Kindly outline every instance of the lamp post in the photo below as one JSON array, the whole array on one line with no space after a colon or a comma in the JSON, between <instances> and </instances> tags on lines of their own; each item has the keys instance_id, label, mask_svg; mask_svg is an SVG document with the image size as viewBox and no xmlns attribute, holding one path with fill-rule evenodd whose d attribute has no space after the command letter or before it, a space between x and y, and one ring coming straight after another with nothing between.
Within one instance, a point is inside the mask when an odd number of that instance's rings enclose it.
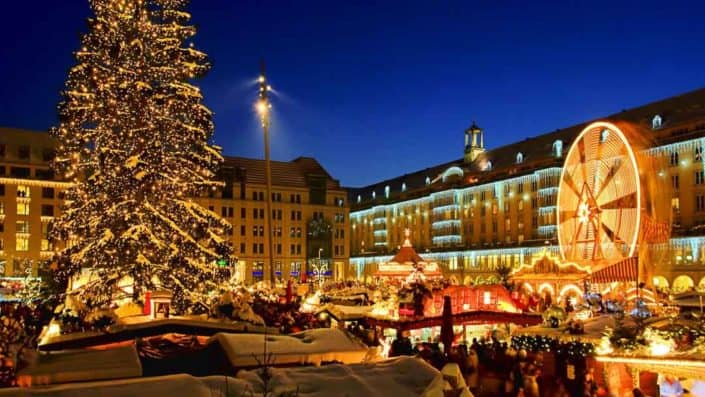
<instances>
[{"instance_id":1,"label":"lamp post","mask_svg":"<svg viewBox=\"0 0 705 397\"><path fill-rule=\"evenodd\" d=\"M271 191L271 168L269 144L269 128L271 121L271 103L269 100L268 92L271 88L266 82L264 61L262 61L260 67L260 75L258 78L258 99L255 107L260 119L263 130L266 180L266 196L265 237L267 249L265 257L269 262L264 269L269 269L269 281L273 287L275 283L275 276L273 256L271 218L272 220L271 207L272 194Z\"/></svg>"}]
</instances>

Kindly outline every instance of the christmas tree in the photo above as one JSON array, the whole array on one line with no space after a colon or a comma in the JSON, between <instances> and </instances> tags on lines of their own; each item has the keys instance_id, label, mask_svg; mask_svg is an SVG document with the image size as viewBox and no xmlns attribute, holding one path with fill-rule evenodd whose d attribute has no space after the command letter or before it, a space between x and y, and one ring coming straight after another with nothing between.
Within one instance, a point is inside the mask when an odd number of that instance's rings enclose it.
<instances>
[{"instance_id":1,"label":"christmas tree","mask_svg":"<svg viewBox=\"0 0 705 397\"><path fill-rule=\"evenodd\" d=\"M188 82L207 73L210 65L205 54L195 49L192 40L197 30L190 25L185 0L90 0L94 16L88 19L89 32L82 37L82 47L75 54L77 63L70 70L59 108L59 125L51 130L59 143L53 167L74 184L65 194L65 207L54 225L54 237L67 243L56 259L56 276L64 281L83 269L89 269L92 278L77 292L90 307L106 306L113 299L119 282L132 284L132 299L138 301L144 291L158 287L171 290L177 311L188 310L212 289L220 276L215 260L229 256L230 248L222 237L231 226L216 214L198 205L194 200L223 185L213 178L222 160L219 149L207 143L213 132L212 112L203 104L200 90Z\"/></svg>"}]
</instances>

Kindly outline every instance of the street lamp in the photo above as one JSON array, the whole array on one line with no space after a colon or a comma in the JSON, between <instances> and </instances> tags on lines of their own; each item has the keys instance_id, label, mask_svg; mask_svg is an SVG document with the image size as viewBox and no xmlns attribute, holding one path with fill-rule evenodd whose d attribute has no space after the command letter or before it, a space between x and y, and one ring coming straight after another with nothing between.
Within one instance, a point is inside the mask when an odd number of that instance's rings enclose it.
<instances>
[{"instance_id":1,"label":"street lamp","mask_svg":"<svg viewBox=\"0 0 705 397\"><path fill-rule=\"evenodd\" d=\"M271 121L271 104L269 100L268 92L271 88L266 82L264 61L261 61L260 74L258 81L259 88L258 93L258 99L255 105L255 108L259 116L263 130L264 140L264 148L266 175L266 198L265 235L267 250L265 258L268 258L268 265L266 266L269 270L270 277L269 281L273 287L275 283L275 275L273 263L272 233L271 222L271 189L271 168L269 144L269 128Z\"/></svg>"}]
</instances>

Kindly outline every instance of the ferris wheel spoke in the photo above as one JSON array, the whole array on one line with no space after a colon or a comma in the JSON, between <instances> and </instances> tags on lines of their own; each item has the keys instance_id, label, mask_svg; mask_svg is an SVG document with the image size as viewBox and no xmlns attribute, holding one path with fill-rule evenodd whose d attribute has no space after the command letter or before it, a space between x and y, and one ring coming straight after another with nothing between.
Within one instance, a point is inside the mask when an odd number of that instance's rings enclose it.
<instances>
[{"instance_id":1,"label":"ferris wheel spoke","mask_svg":"<svg viewBox=\"0 0 705 397\"><path fill-rule=\"evenodd\" d=\"M582 139L577 142L578 146L579 159L580 159L578 167L580 167L582 179L583 182L587 181L586 158L586 144L584 139Z\"/></svg>"},{"instance_id":2,"label":"ferris wheel spoke","mask_svg":"<svg viewBox=\"0 0 705 397\"><path fill-rule=\"evenodd\" d=\"M563 180L566 187L570 188L570 192L571 190L573 192L575 196L579 197L580 195L579 189L574 180L571 173L565 173L564 176Z\"/></svg>"},{"instance_id":3,"label":"ferris wheel spoke","mask_svg":"<svg viewBox=\"0 0 705 397\"><path fill-rule=\"evenodd\" d=\"M631 192L622 196L614 198L608 202L603 203L599 203L601 210L612 209L620 209L637 208L637 196L636 192Z\"/></svg>"},{"instance_id":4,"label":"ferris wheel spoke","mask_svg":"<svg viewBox=\"0 0 705 397\"><path fill-rule=\"evenodd\" d=\"M600 195L605 191L608 186L611 186L611 183L620 172L621 169L624 162L620 160L621 161L616 161L610 166L606 177L602 184L602 186L596 194L594 198L599 199Z\"/></svg>"}]
</instances>

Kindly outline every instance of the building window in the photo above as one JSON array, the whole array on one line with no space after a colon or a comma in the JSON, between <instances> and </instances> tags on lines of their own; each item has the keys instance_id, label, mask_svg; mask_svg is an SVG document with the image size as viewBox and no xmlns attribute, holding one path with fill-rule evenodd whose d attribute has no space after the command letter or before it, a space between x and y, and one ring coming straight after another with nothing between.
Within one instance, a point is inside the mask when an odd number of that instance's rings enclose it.
<instances>
[{"instance_id":1,"label":"building window","mask_svg":"<svg viewBox=\"0 0 705 397\"><path fill-rule=\"evenodd\" d=\"M28 160L30 157L30 146L28 145L20 145L18 148L18 158L24 160Z\"/></svg>"},{"instance_id":2,"label":"building window","mask_svg":"<svg viewBox=\"0 0 705 397\"><path fill-rule=\"evenodd\" d=\"M47 199L53 199L55 194L55 192L53 188L47 187L43 187L42 190L42 198Z\"/></svg>"},{"instance_id":3,"label":"building window","mask_svg":"<svg viewBox=\"0 0 705 397\"><path fill-rule=\"evenodd\" d=\"M523 211L523 200L519 200L517 204L518 206L518 211Z\"/></svg>"},{"instance_id":4,"label":"building window","mask_svg":"<svg viewBox=\"0 0 705 397\"><path fill-rule=\"evenodd\" d=\"M430 177L427 176L425 179L425 183L426 185L430 185L431 184L431 180Z\"/></svg>"},{"instance_id":5,"label":"building window","mask_svg":"<svg viewBox=\"0 0 705 397\"><path fill-rule=\"evenodd\" d=\"M16 224L16 233L27 234L31 231L30 230L29 225L30 227L29 221L25 220L21 220L23 221L17 221Z\"/></svg>"},{"instance_id":6,"label":"building window","mask_svg":"<svg viewBox=\"0 0 705 397\"><path fill-rule=\"evenodd\" d=\"M241 208L241 219L246 219L246 208Z\"/></svg>"},{"instance_id":7,"label":"building window","mask_svg":"<svg viewBox=\"0 0 705 397\"><path fill-rule=\"evenodd\" d=\"M54 209L53 205L42 205L41 208L41 216L46 216L53 217L54 215Z\"/></svg>"},{"instance_id":8,"label":"building window","mask_svg":"<svg viewBox=\"0 0 705 397\"><path fill-rule=\"evenodd\" d=\"M557 140L553 143L552 150L553 150L553 154L556 158L560 158L562 157L563 147L563 141L561 140Z\"/></svg>"},{"instance_id":9,"label":"building window","mask_svg":"<svg viewBox=\"0 0 705 397\"><path fill-rule=\"evenodd\" d=\"M16 245L15 250L19 252L29 251L29 238L25 236L17 236L16 239Z\"/></svg>"},{"instance_id":10,"label":"building window","mask_svg":"<svg viewBox=\"0 0 705 397\"><path fill-rule=\"evenodd\" d=\"M246 234L246 227L245 225L241 225L240 228L240 234L241 236L245 236Z\"/></svg>"},{"instance_id":11,"label":"building window","mask_svg":"<svg viewBox=\"0 0 705 397\"><path fill-rule=\"evenodd\" d=\"M17 215L29 215L30 209L30 204L28 203L20 202L18 203L17 204Z\"/></svg>"},{"instance_id":12,"label":"building window","mask_svg":"<svg viewBox=\"0 0 705 397\"><path fill-rule=\"evenodd\" d=\"M258 235L258 228L257 226L253 226L253 234L252 232L253 237L257 237Z\"/></svg>"},{"instance_id":13,"label":"building window","mask_svg":"<svg viewBox=\"0 0 705 397\"><path fill-rule=\"evenodd\" d=\"M705 179L705 171L700 170L695 172L695 183L696 185L700 185L704 183Z\"/></svg>"},{"instance_id":14,"label":"building window","mask_svg":"<svg viewBox=\"0 0 705 397\"><path fill-rule=\"evenodd\" d=\"M5 195L5 186L4 184L0 184L0 197Z\"/></svg>"},{"instance_id":15,"label":"building window","mask_svg":"<svg viewBox=\"0 0 705 397\"><path fill-rule=\"evenodd\" d=\"M246 245L245 243L241 243L240 246L240 254L245 254L246 252Z\"/></svg>"},{"instance_id":16,"label":"building window","mask_svg":"<svg viewBox=\"0 0 705 397\"><path fill-rule=\"evenodd\" d=\"M673 199L672 197L671 204L674 215L678 215L680 212L679 198L675 197Z\"/></svg>"},{"instance_id":17,"label":"building window","mask_svg":"<svg viewBox=\"0 0 705 397\"><path fill-rule=\"evenodd\" d=\"M671 177L673 190L674 189L677 190L679 189L679 176L677 175L672 175Z\"/></svg>"},{"instance_id":18,"label":"building window","mask_svg":"<svg viewBox=\"0 0 705 397\"><path fill-rule=\"evenodd\" d=\"M407 190L407 187L405 182L403 182L401 186L401 191L404 192Z\"/></svg>"},{"instance_id":19,"label":"building window","mask_svg":"<svg viewBox=\"0 0 705 397\"><path fill-rule=\"evenodd\" d=\"M6 145L4 144L0 144L0 158L5 157L6 149Z\"/></svg>"},{"instance_id":20,"label":"building window","mask_svg":"<svg viewBox=\"0 0 705 397\"><path fill-rule=\"evenodd\" d=\"M702 153L703 149L702 146L698 146L697 148L696 146L694 153L694 157L695 161L702 161L703 158Z\"/></svg>"},{"instance_id":21,"label":"building window","mask_svg":"<svg viewBox=\"0 0 705 397\"><path fill-rule=\"evenodd\" d=\"M600 137L600 143L605 143L609 137L609 130L605 129L601 132Z\"/></svg>"},{"instance_id":22,"label":"building window","mask_svg":"<svg viewBox=\"0 0 705 397\"><path fill-rule=\"evenodd\" d=\"M290 254L293 255L296 253L296 246L295 244L291 244L290 247Z\"/></svg>"},{"instance_id":23,"label":"building window","mask_svg":"<svg viewBox=\"0 0 705 397\"><path fill-rule=\"evenodd\" d=\"M652 119L652 129L657 130L655 129L660 129L662 126L662 118L661 116L657 114Z\"/></svg>"},{"instance_id":24,"label":"building window","mask_svg":"<svg viewBox=\"0 0 705 397\"><path fill-rule=\"evenodd\" d=\"M361 195L357 195L356 201L358 202L356 203L361 203Z\"/></svg>"},{"instance_id":25,"label":"building window","mask_svg":"<svg viewBox=\"0 0 705 397\"><path fill-rule=\"evenodd\" d=\"M673 166L677 166L679 163L679 155L677 151L674 151L670 153L670 165Z\"/></svg>"},{"instance_id":26,"label":"building window","mask_svg":"<svg viewBox=\"0 0 705 397\"><path fill-rule=\"evenodd\" d=\"M18 185L17 188L17 197L22 198L30 198L31 194L31 189L27 186L22 185Z\"/></svg>"},{"instance_id":27,"label":"building window","mask_svg":"<svg viewBox=\"0 0 705 397\"><path fill-rule=\"evenodd\" d=\"M390 195L390 188L388 184L387 186L385 186L384 190L385 198L387 198L388 199Z\"/></svg>"},{"instance_id":28,"label":"building window","mask_svg":"<svg viewBox=\"0 0 705 397\"><path fill-rule=\"evenodd\" d=\"M524 160L524 156L522 152L518 152L516 156L516 164L522 164Z\"/></svg>"},{"instance_id":29,"label":"building window","mask_svg":"<svg viewBox=\"0 0 705 397\"><path fill-rule=\"evenodd\" d=\"M701 212L705 211L705 196L703 195L698 195L700 196L696 196L696 210L697 212Z\"/></svg>"},{"instance_id":30,"label":"building window","mask_svg":"<svg viewBox=\"0 0 705 397\"><path fill-rule=\"evenodd\" d=\"M484 171L491 171L493 166L492 161L488 160L486 164L485 163Z\"/></svg>"},{"instance_id":31,"label":"building window","mask_svg":"<svg viewBox=\"0 0 705 397\"><path fill-rule=\"evenodd\" d=\"M371 195L373 200L376 199L376 192L374 191L373 190Z\"/></svg>"},{"instance_id":32,"label":"building window","mask_svg":"<svg viewBox=\"0 0 705 397\"><path fill-rule=\"evenodd\" d=\"M43 149L42 152L42 158L44 162L49 162L53 160L54 156L54 151L51 149Z\"/></svg>"}]
</instances>

